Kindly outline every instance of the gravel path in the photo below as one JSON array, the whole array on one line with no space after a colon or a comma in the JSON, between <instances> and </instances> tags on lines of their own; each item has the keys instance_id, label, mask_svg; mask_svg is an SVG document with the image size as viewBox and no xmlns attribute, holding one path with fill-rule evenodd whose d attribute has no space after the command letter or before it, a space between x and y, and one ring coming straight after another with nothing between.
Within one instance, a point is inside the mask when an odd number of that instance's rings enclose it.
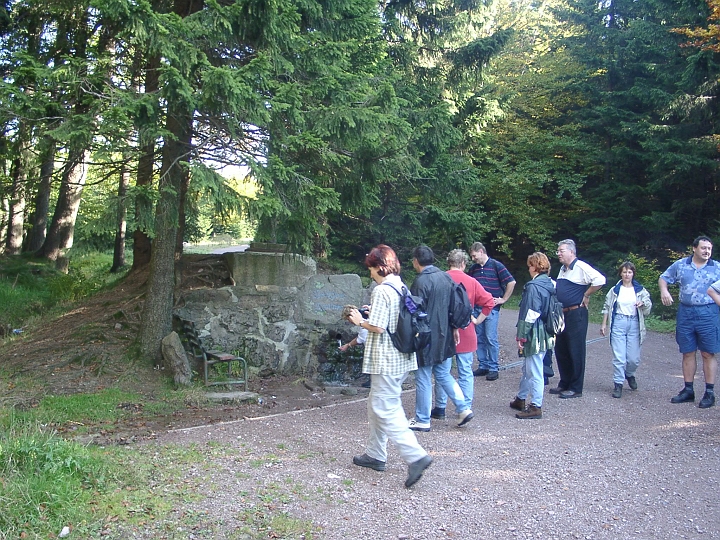
<instances>
[{"instance_id":1,"label":"gravel path","mask_svg":"<svg viewBox=\"0 0 720 540\"><path fill-rule=\"evenodd\" d=\"M622 399L612 399L612 369L607 339L589 344L584 397L565 401L546 393L542 420L517 420L508 405L516 391L521 369L502 370L499 381L475 380L474 420L461 430L451 421L433 421L432 431L417 436L436 461L412 490L403 488L406 467L391 444L387 469L383 474L351 465L352 455L362 453L367 434L366 401L361 399L331 407L168 433L152 444L198 444L198 448L223 447L228 451L182 473L210 496L188 507L206 512L217 537L247 538L239 532L251 511L267 514L285 513L292 519L307 520L319 529L312 538L333 539L387 539L582 538L587 539L720 538L720 509L718 503L718 467L720 463L720 406L703 411L690 404L671 405L668 399L681 389L680 357L673 336L649 333L637 377L639 388L635 393L626 388ZM503 311L499 328L506 362L511 362L516 311ZM408 417L414 408L414 390L403 394ZM588 338L599 337L599 326L590 324ZM701 395L705 380L699 372L695 383ZM284 538L270 533L262 538Z\"/></svg>"}]
</instances>

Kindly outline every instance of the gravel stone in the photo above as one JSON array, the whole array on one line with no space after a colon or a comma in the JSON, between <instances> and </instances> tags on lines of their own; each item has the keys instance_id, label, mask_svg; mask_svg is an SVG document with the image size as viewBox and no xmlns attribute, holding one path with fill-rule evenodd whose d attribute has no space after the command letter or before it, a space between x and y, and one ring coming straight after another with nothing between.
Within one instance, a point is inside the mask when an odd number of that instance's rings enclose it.
<instances>
[{"instance_id":1,"label":"gravel stone","mask_svg":"<svg viewBox=\"0 0 720 540\"><path fill-rule=\"evenodd\" d=\"M720 464L720 406L702 410L692 404L671 404L669 400L682 386L680 358L673 335L649 333L643 348L643 359L637 375L639 390L624 392L622 399L613 399L611 352L607 340L589 343L585 387L581 399L564 400L545 393L542 420L519 421L508 406L517 391L520 367L501 371L498 382L475 378L474 422L459 430L451 420L432 422L432 432L416 434L435 462L412 490L402 487L408 470L391 444L385 473L352 466L352 456L363 452L367 434L366 399L331 406L223 424L167 432L147 445L227 445L225 455L208 454L206 462L178 473L191 481L206 498L186 504L220 527L220 536L236 538L243 510L282 513L319 527L314 538L337 539L409 540L510 538L531 539L633 539L720 538L720 516L718 471ZM503 310L500 325L503 364L514 362L513 338L517 312ZM413 390L403 393L403 403L409 419L415 410ZM599 325L590 325L588 339L599 336ZM700 361L695 388L704 387Z\"/></svg>"}]
</instances>

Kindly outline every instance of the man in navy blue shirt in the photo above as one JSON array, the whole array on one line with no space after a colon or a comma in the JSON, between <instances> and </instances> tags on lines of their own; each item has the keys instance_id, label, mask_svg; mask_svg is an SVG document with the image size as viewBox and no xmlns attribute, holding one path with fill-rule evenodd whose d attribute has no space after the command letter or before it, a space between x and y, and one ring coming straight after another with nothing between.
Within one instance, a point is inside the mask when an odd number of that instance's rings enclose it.
<instances>
[{"instance_id":1,"label":"man in navy blue shirt","mask_svg":"<svg viewBox=\"0 0 720 540\"><path fill-rule=\"evenodd\" d=\"M466 273L474 278L494 297L495 307L483 322L475 327L477 338L478 369L472 373L476 376L485 376L488 381L498 380L499 358L498 324L501 306L509 299L513 292L516 282L505 266L500 262L488 256L485 246L479 242L474 242L470 248L469 253L474 263Z\"/></svg>"},{"instance_id":2,"label":"man in navy blue shirt","mask_svg":"<svg viewBox=\"0 0 720 540\"><path fill-rule=\"evenodd\" d=\"M577 258L575 241L569 239L559 241L557 252L558 260L562 265L556 281L556 292L558 300L563 306L565 329L556 336L555 352L560 379L557 387L550 390L550 394L558 394L562 399L582 397L586 357L586 343L588 324L588 313L589 297L606 283L606 278L593 267Z\"/></svg>"}]
</instances>

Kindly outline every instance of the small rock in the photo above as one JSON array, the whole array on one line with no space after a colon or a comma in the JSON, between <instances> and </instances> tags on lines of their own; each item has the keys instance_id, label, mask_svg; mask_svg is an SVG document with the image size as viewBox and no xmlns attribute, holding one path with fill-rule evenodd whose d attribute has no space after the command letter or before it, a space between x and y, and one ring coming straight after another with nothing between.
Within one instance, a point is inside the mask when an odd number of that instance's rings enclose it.
<instances>
[{"instance_id":1,"label":"small rock","mask_svg":"<svg viewBox=\"0 0 720 540\"><path fill-rule=\"evenodd\" d=\"M60 537L58 538L63 538L69 536L71 531L69 527L68 526L64 526L58 536Z\"/></svg>"},{"instance_id":2,"label":"small rock","mask_svg":"<svg viewBox=\"0 0 720 540\"><path fill-rule=\"evenodd\" d=\"M313 392L319 392L323 391L323 388L312 381L311 381L307 379L303 379L303 383L304 387Z\"/></svg>"}]
</instances>

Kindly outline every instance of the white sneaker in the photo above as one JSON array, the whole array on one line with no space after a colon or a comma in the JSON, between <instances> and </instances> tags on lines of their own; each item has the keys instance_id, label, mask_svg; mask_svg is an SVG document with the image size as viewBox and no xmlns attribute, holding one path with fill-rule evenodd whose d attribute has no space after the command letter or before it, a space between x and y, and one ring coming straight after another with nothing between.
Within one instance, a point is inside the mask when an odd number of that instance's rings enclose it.
<instances>
[{"instance_id":1,"label":"white sneaker","mask_svg":"<svg viewBox=\"0 0 720 540\"><path fill-rule=\"evenodd\" d=\"M425 432L429 432L431 428L430 423L423 423L417 422L414 418L409 421L409 429L415 431Z\"/></svg>"},{"instance_id":2,"label":"white sneaker","mask_svg":"<svg viewBox=\"0 0 720 540\"><path fill-rule=\"evenodd\" d=\"M468 409L458 414L458 422L457 427L461 427L465 425L472 420L474 416L472 410Z\"/></svg>"}]
</instances>

